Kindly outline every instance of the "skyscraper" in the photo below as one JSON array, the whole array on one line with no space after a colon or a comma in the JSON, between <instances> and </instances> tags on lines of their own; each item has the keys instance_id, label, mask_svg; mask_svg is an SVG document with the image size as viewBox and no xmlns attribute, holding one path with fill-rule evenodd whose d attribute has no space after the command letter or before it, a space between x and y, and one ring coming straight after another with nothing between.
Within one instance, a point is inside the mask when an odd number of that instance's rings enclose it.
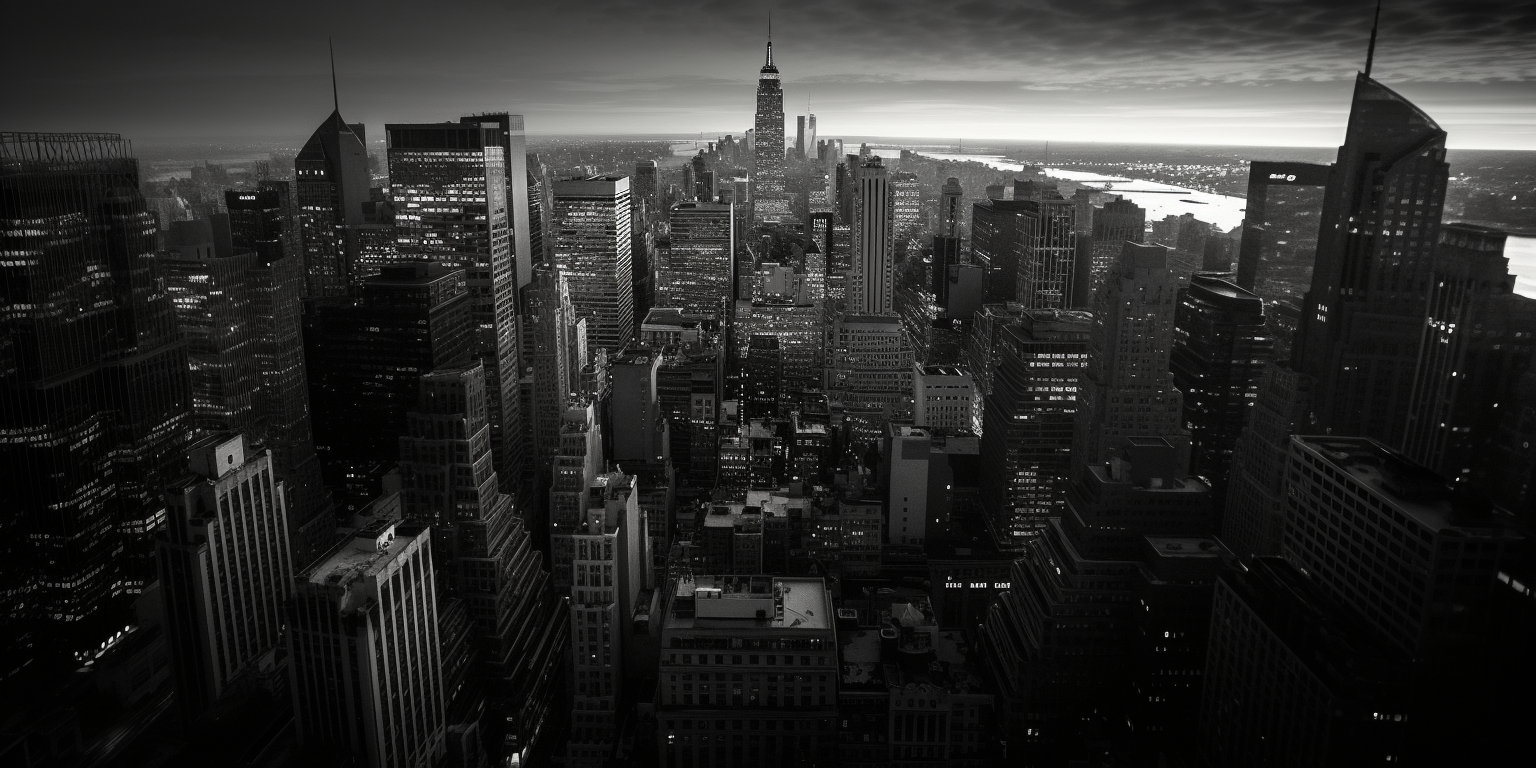
<instances>
[{"instance_id":1,"label":"skyscraper","mask_svg":"<svg viewBox=\"0 0 1536 768\"><path fill-rule=\"evenodd\" d=\"M1092 218L1092 256L1091 273L1094 290L1114 265L1124 248L1124 242L1143 243L1145 236L1145 210L1131 201L1116 197L1094 211Z\"/></svg>"},{"instance_id":2,"label":"skyscraper","mask_svg":"<svg viewBox=\"0 0 1536 768\"><path fill-rule=\"evenodd\" d=\"M958 177L948 177L941 188L939 214L939 235L946 237L956 238L960 237L963 218L962 202L964 193Z\"/></svg>"},{"instance_id":3,"label":"skyscraper","mask_svg":"<svg viewBox=\"0 0 1536 768\"><path fill-rule=\"evenodd\" d=\"M290 593L294 568L291 558L283 484L275 475L270 452L252 453L242 435L210 435L192 448L187 476L167 487L168 518L158 543L159 574L164 594L178 704L185 719L194 719L278 646L284 622L283 607Z\"/></svg>"},{"instance_id":4,"label":"skyscraper","mask_svg":"<svg viewBox=\"0 0 1536 768\"><path fill-rule=\"evenodd\" d=\"M1439 231L1448 173L1445 157L1445 132L1412 103L1363 74L1357 78L1346 135L1325 192L1316 263L1305 301L1295 357L1300 371L1317 379L1314 404L1319 428L1338 434L1377 438L1392 446L1400 444L1410 387L1400 385L1412 376L1417 357L1427 287Z\"/></svg>"},{"instance_id":5,"label":"skyscraper","mask_svg":"<svg viewBox=\"0 0 1536 768\"><path fill-rule=\"evenodd\" d=\"M1181 448L1173 454L1178 465L1170 470L1174 478L1186 475L1188 435L1182 426L1182 397L1168 368L1172 344L1176 295L1174 279L1167 265L1167 247L1126 242L1119 260L1096 291L1087 371L1079 392L1079 408L1072 452L1074 467L1101 464L1121 454L1133 436L1158 436Z\"/></svg>"},{"instance_id":6,"label":"skyscraper","mask_svg":"<svg viewBox=\"0 0 1536 768\"><path fill-rule=\"evenodd\" d=\"M338 106L313 133L295 159L296 188L306 279L306 297L345 296L352 281L353 254L348 252L345 227L364 223L363 204L370 199L366 148L360 135L340 115Z\"/></svg>"},{"instance_id":7,"label":"skyscraper","mask_svg":"<svg viewBox=\"0 0 1536 768\"><path fill-rule=\"evenodd\" d=\"M771 39L767 44L765 65L761 68L756 94L756 111L754 119L755 148L753 154L751 201L752 210L751 221L753 226L784 222L791 218L786 187L785 168L785 118L783 106L783 94L779 72L773 61Z\"/></svg>"},{"instance_id":8,"label":"skyscraper","mask_svg":"<svg viewBox=\"0 0 1536 768\"><path fill-rule=\"evenodd\" d=\"M536 744L552 709L551 690L558 675L562 614L525 525L510 496L500 491L490 452L489 395L484 366L479 362L436 369L420 377L419 403L407 414L406 427L399 439L403 518L430 527L441 547L433 565L447 582L442 592L465 606L471 627L472 667L467 675L482 702L465 707L473 712L484 706L494 713L492 729L521 761L529 758L525 751Z\"/></svg>"},{"instance_id":9,"label":"skyscraper","mask_svg":"<svg viewBox=\"0 0 1536 768\"><path fill-rule=\"evenodd\" d=\"M531 220L537 201L532 200L529 179L528 158L523 116L499 112L490 112L461 117L459 123L467 125L495 125L503 151L503 160L508 226L511 231L511 251L516 270L516 287L521 288L532 282L532 263L542 260L542 255L535 252L532 241L535 228Z\"/></svg>"},{"instance_id":10,"label":"skyscraper","mask_svg":"<svg viewBox=\"0 0 1536 768\"><path fill-rule=\"evenodd\" d=\"M808 113L806 117L805 156L807 160L814 160L818 159L817 148L818 144L817 135L817 122L816 115L812 113Z\"/></svg>"},{"instance_id":11,"label":"skyscraper","mask_svg":"<svg viewBox=\"0 0 1536 768\"><path fill-rule=\"evenodd\" d=\"M405 431L406 414L417 402L420 376L436 368L466 361L471 347L470 304L464 272L431 262L414 262L386 267L380 275L364 282L358 303L319 302L304 316L304 344L314 416L315 445L322 458L328 486L342 489L367 474L373 465L397 460L400 435ZM366 503L379 493L377 488L363 487L353 494L352 504Z\"/></svg>"},{"instance_id":12,"label":"skyscraper","mask_svg":"<svg viewBox=\"0 0 1536 768\"><path fill-rule=\"evenodd\" d=\"M595 177L561 180L554 182L554 262L567 282L572 304L579 318L587 319L587 345L590 350L605 349L614 353L633 337L635 323L633 314L632 253L629 178L623 176Z\"/></svg>"},{"instance_id":13,"label":"skyscraper","mask_svg":"<svg viewBox=\"0 0 1536 768\"><path fill-rule=\"evenodd\" d=\"M465 270L474 332L473 354L485 361L491 395L489 405L492 447L499 476L509 486L519 478L526 449L518 386L521 373L517 297L523 269L531 280L531 262L513 250L515 234L511 228L514 210L526 221L526 160L522 148L521 117L501 114L452 123L387 125L391 191L400 210L396 217L397 246L402 258L438 261ZM509 186L520 187L524 200L509 200ZM508 162L508 145L516 149L517 160ZM509 185L508 167L512 167L517 185ZM520 239L526 252L527 232ZM508 126L518 135L508 136Z\"/></svg>"},{"instance_id":14,"label":"skyscraper","mask_svg":"<svg viewBox=\"0 0 1536 768\"><path fill-rule=\"evenodd\" d=\"M19 661L37 659L34 669L53 671L58 661L73 669L70 653L96 649L127 622L126 605L153 574L153 533L164 517L163 486L181 473L192 425L186 342L179 337L171 298L163 292L154 253L156 221L139 191L139 171L126 142L116 134L2 133L0 141L0 248L10 254L0 267L9 291L0 302L6 364L0 367L0 428L9 436L0 449L0 463L9 479L0 489L8 523L8 553L0 567L0 609L7 631L8 652Z\"/></svg>"},{"instance_id":15,"label":"skyscraper","mask_svg":"<svg viewBox=\"0 0 1536 768\"><path fill-rule=\"evenodd\" d=\"M1072 307L1077 267L1077 245L1076 206L1074 201L1065 199L1055 187L1031 182L1016 182L1015 201L1024 201L1027 228L1016 279L1015 298L1026 307L1036 309L1065 309Z\"/></svg>"},{"instance_id":16,"label":"skyscraper","mask_svg":"<svg viewBox=\"0 0 1536 768\"><path fill-rule=\"evenodd\" d=\"M668 216L672 241L664 251L657 270L657 294L659 306L677 308L688 313L710 313L721 319L735 288L734 264L735 240L733 204L684 202L673 205Z\"/></svg>"},{"instance_id":17,"label":"skyscraper","mask_svg":"<svg viewBox=\"0 0 1536 768\"><path fill-rule=\"evenodd\" d=\"M336 749L367 768L429 767L445 755L445 718L436 580L429 529L383 521L362 529L293 580L293 597L288 606L290 676L298 740L308 749Z\"/></svg>"},{"instance_id":18,"label":"skyscraper","mask_svg":"<svg viewBox=\"0 0 1536 768\"><path fill-rule=\"evenodd\" d=\"M858 255L852 273L852 287L848 310L856 314L873 315L892 315L895 288L894 281L894 198L886 172L880 158L876 155L862 165L859 178L859 208L857 226Z\"/></svg>"},{"instance_id":19,"label":"skyscraper","mask_svg":"<svg viewBox=\"0 0 1536 768\"><path fill-rule=\"evenodd\" d=\"M806 115L797 115L796 120L796 137L794 150L796 158L804 158L806 151Z\"/></svg>"},{"instance_id":20,"label":"skyscraper","mask_svg":"<svg viewBox=\"0 0 1536 768\"><path fill-rule=\"evenodd\" d=\"M989 199L974 203L971 225L972 258L986 270L986 303L1000 303L1014 301L1017 295L1019 272L1025 241L1030 233L1030 222L1026 216L1027 201Z\"/></svg>"},{"instance_id":21,"label":"skyscraper","mask_svg":"<svg viewBox=\"0 0 1536 768\"><path fill-rule=\"evenodd\" d=\"M893 237L900 248L905 249L907 241L918 234L923 226L921 219L921 197L917 175L910 172L898 172L889 175L889 182L892 198Z\"/></svg>"},{"instance_id":22,"label":"skyscraper","mask_svg":"<svg viewBox=\"0 0 1536 768\"><path fill-rule=\"evenodd\" d=\"M1266 330L1262 299L1225 280L1196 273L1181 293L1175 315L1174 346L1169 358L1174 384L1183 395L1183 419L1191 434L1191 473L1209 479L1219 499L1225 492L1233 449L1255 406L1262 367L1272 356L1273 341Z\"/></svg>"},{"instance_id":23,"label":"skyscraper","mask_svg":"<svg viewBox=\"0 0 1536 768\"><path fill-rule=\"evenodd\" d=\"M1291 435L1305 432L1310 420L1312 380L1285 365L1270 362L1262 367L1256 385L1255 404L1234 446L1226 492L1221 534L1223 542L1238 556L1262 555L1272 556L1281 554L1285 519L1285 494Z\"/></svg>"},{"instance_id":24,"label":"skyscraper","mask_svg":"<svg viewBox=\"0 0 1536 768\"><path fill-rule=\"evenodd\" d=\"M980 502L997 547L1006 550L1018 549L1028 537L1038 535L1050 518L1061 515L1070 471L1074 424L1094 317L1081 311L1032 310L1023 312L1016 324L1003 327L998 333L991 393L985 398L981 444Z\"/></svg>"}]
</instances>

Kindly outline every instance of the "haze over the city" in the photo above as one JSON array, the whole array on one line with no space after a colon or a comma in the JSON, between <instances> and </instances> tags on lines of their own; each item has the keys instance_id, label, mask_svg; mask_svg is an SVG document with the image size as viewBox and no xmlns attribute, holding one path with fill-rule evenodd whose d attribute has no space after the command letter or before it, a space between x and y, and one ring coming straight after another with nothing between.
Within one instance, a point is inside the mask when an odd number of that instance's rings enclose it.
<instances>
[{"instance_id":1,"label":"haze over the city","mask_svg":"<svg viewBox=\"0 0 1536 768\"><path fill-rule=\"evenodd\" d=\"M375 125L388 121L438 120L472 110L511 109L525 114L533 133L741 133L750 124L750 95L772 12L775 56L784 76L786 113L817 112L823 135L896 135L959 139L1116 141L1255 145L1330 146L1339 143L1354 75L1364 64L1373 4L1362 0L1205 1L1172 4L1110 0L947 3L676 0L591 0L579 3L463 2L421 4L398 2L315 4L278 0L253 7L180 3L72 5L68 24L58 22L53 4L25 4L8 10L8 24L40 32L10 39L0 56L12 76L5 111L16 129L49 131L114 130L132 138L306 136L331 99L325 39L334 38L342 109L349 119ZM1536 149L1536 12L1529 3L1415 0L1385 5L1373 75L1436 117L1455 148Z\"/></svg>"}]
</instances>

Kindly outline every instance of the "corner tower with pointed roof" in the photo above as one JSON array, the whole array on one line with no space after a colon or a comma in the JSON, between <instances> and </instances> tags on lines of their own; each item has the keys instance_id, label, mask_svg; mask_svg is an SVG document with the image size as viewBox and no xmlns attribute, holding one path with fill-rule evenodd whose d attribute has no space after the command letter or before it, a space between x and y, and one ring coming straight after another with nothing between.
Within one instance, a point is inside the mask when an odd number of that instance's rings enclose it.
<instances>
[{"instance_id":1,"label":"corner tower with pointed roof","mask_svg":"<svg viewBox=\"0 0 1536 768\"><path fill-rule=\"evenodd\" d=\"M1305 300L1295 359L1296 369L1316 379L1314 411L1318 429L1338 434L1369 437L1400 446L1409 386L1416 363L1423 314L1449 174L1445 156L1446 133L1418 107L1362 72L1357 77L1346 135L1326 188L1313 281Z\"/></svg>"},{"instance_id":2,"label":"corner tower with pointed roof","mask_svg":"<svg viewBox=\"0 0 1536 768\"><path fill-rule=\"evenodd\" d=\"M349 124L341 117L336 93L333 61L333 111L312 134L295 159L296 200L299 210L306 283L306 297L345 296L350 282L352 264L343 227L363 223L363 204L369 200L370 177L367 166L367 153L361 124Z\"/></svg>"}]
</instances>

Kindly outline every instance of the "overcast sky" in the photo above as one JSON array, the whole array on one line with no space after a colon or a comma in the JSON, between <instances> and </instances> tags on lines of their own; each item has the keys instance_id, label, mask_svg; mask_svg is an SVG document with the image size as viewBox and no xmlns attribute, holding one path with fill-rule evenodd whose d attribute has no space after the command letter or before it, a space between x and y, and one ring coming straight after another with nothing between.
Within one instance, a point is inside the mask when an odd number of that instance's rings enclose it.
<instances>
[{"instance_id":1,"label":"overcast sky","mask_svg":"<svg viewBox=\"0 0 1536 768\"><path fill-rule=\"evenodd\" d=\"M790 127L809 101L823 135L1330 146L1340 143L1353 74L1363 66L1372 9L1371 0L830 0L650 0L289 2L105 3L15 2L6 12L0 130L109 130L137 138L201 136L305 138L332 106L325 38L335 38L342 115L377 134L384 122L437 121L476 111L507 109L525 114L529 133L735 133L750 127L770 8ZM1536 1L1388 0L1373 75L1420 105L1449 131L1452 147L1536 149Z\"/></svg>"}]
</instances>

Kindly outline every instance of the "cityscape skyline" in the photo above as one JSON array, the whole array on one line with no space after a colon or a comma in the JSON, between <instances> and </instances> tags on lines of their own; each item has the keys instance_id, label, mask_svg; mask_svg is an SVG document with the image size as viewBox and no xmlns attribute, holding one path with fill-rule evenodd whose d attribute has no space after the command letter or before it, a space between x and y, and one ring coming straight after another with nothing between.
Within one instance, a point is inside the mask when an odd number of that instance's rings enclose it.
<instances>
[{"instance_id":1,"label":"cityscape skyline","mask_svg":"<svg viewBox=\"0 0 1536 768\"><path fill-rule=\"evenodd\" d=\"M565 9L475 7L483 23L439 35L452 13L425 19L376 6L369 14L305 7L302 31L280 32L200 13L121 14L105 4L69 29L83 55L49 60L46 72L34 63L55 40L47 33L16 41L3 53L8 71L26 73L9 99L16 114L33 116L27 130L87 130L107 111L120 131L131 137L302 137L313 127L312 112L331 100L325 36L335 38L342 110L359 123L426 122L465 108L515 109L529 118L530 135L609 133L617 115L630 133L740 132L742 89L760 55L769 8L672 4L663 9L631 9L624 0L603 0ZM878 135L899 119L904 135L979 140L1124 140L1123 121L1135 118L1141 142L1288 146L1336 146L1353 73L1362 67L1373 7L1304 2L1180 9L1113 1L1014 8L978 0L939 14L917 4L859 3L839 13L813 13L809 4L790 0L776 4L780 57L795 62L784 75L788 119L806 105L820 116L820 135ZM1452 137L1450 148L1536 149L1536 23L1516 7L1443 2L1396 3L1384 8L1375 74L1437 117ZM483 36L520 27L559 30L512 47L473 44ZM644 44L688 23L698 56L674 57L668 47ZM594 41L575 58L554 48L573 39ZM283 18L282 3L268 11Z\"/></svg>"},{"instance_id":2,"label":"cityscape skyline","mask_svg":"<svg viewBox=\"0 0 1536 768\"><path fill-rule=\"evenodd\" d=\"M1518 37L1536 13L1431 0L1366 4L1363 28L1324 0L1161 6L1123 0L815 3L594 0L582 5L409 7L382 0L364 10L273 6L226 18L201 6L143 21L120 8L79 18L69 43L24 54L25 92L62 76L91 107L73 132L0 129L0 469L0 764L40 768L178 768L212 762L261 768L767 768L781 766L1264 768L1276 765L1507 764L1536 708L1536 289L1536 162L1536 150L1448 151L1455 133L1536 139L1535 63ZM1307 111L1275 92L1310 93L1350 74L1354 85L1337 150L1155 144L1178 120L1225 139L1304 134ZM895 141L818 130L851 115L905 135L947 119L985 131L984 112L1029 131L1081 120L1147 144L1075 142ZM371 47L353 65L396 86L382 115L366 86L356 110L332 56L330 100L311 110L297 78L311 33L329 35L339 21ZM153 112L161 125L230 124L265 106L264 127L302 109L314 127L304 148L170 139L142 155L122 133ZM514 94L507 111L478 100L532 83L586 99L605 133L530 140L528 123L579 117ZM717 135L613 134L719 107L739 125ZM779 80L773 25L796 40L777 58L801 85L849 87L815 103ZM1179 98L1182 89L1253 89L1265 109ZM1417 90L1463 88L1464 125ZM199 89L185 74L216 78L250 65L260 76ZM565 77L579 67L629 73L624 81ZM956 76L965 88L893 97ZM176 101L126 85L138 76Z\"/></svg>"}]
</instances>

